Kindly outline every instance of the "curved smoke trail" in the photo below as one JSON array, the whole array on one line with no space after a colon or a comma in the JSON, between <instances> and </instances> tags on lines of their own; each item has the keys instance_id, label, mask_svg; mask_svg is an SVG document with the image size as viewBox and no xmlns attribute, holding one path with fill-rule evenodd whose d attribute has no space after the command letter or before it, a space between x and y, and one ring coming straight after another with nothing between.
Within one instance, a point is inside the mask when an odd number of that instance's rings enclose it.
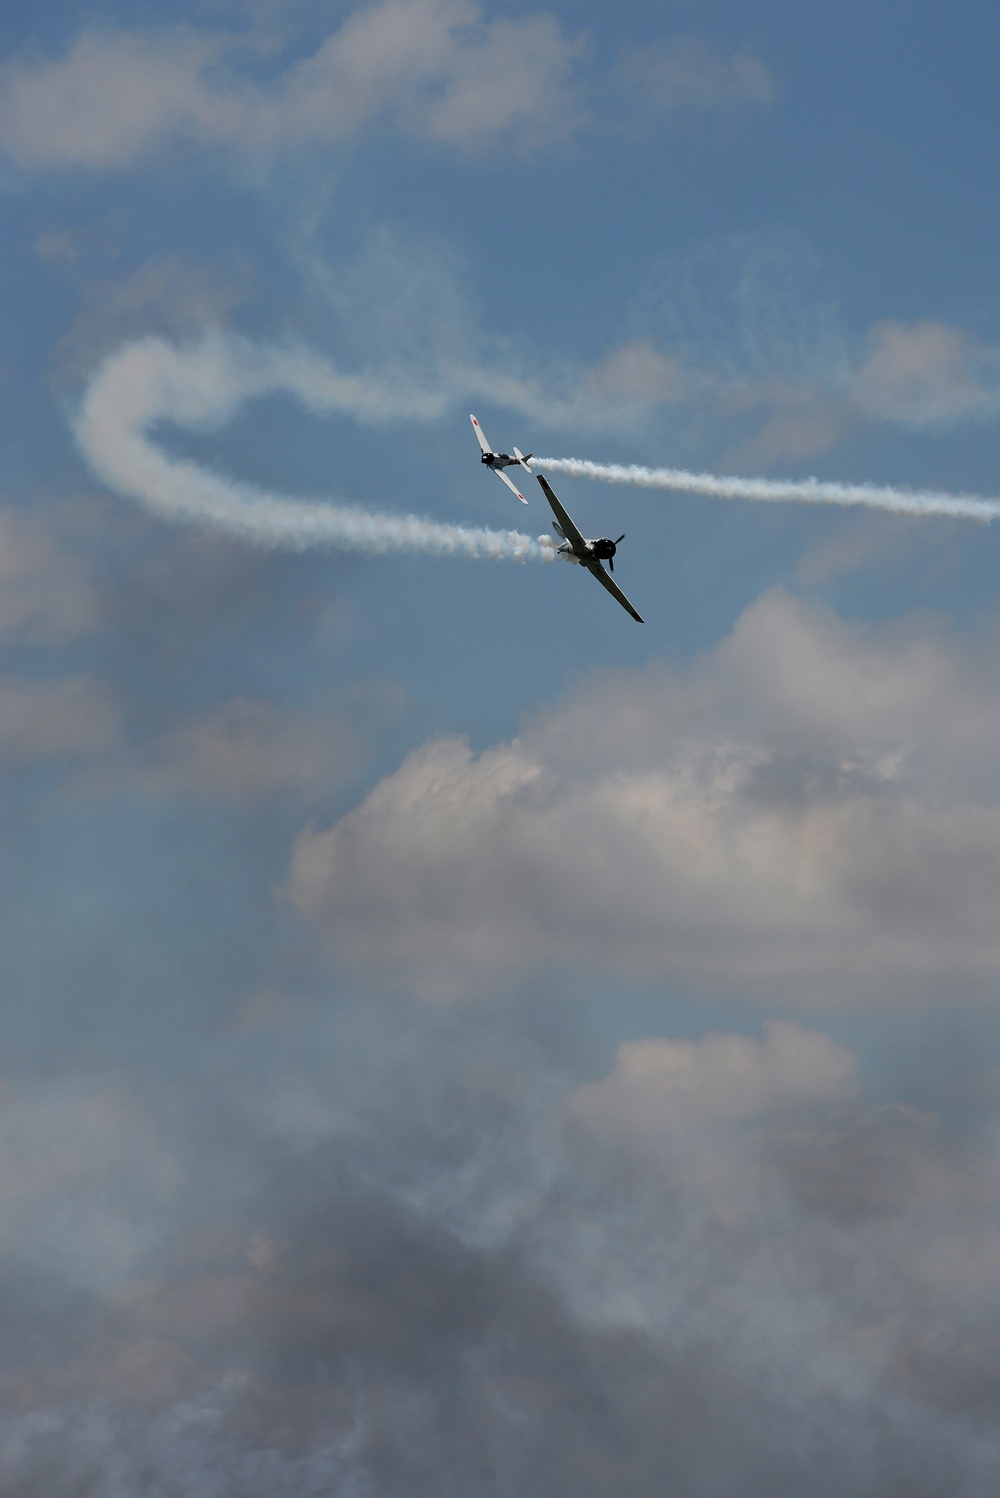
<instances>
[{"instance_id":1,"label":"curved smoke trail","mask_svg":"<svg viewBox=\"0 0 1000 1498\"><path fill-rule=\"evenodd\" d=\"M600 464L583 459L534 457L533 463L552 471L604 482L650 488L659 488L707 496L765 502L789 502L870 507L902 513L967 518L985 522L1000 518L1000 500L967 494L901 489L896 487L823 481L812 478L797 481L723 476L671 468L648 468L636 465Z\"/></svg>"},{"instance_id":2,"label":"curved smoke trail","mask_svg":"<svg viewBox=\"0 0 1000 1498\"><path fill-rule=\"evenodd\" d=\"M130 345L110 358L98 371L87 390L74 420L75 435L94 474L115 491L166 520L199 524L258 546L299 550L326 547L378 554L405 552L474 559L551 561L555 551L545 538L537 540L520 533L444 524L415 516L373 512L355 504L291 499L216 473L189 460L172 458L149 437L150 428L163 420L188 429L215 427L230 419L246 401L277 389L291 392L313 411L335 410L365 420L380 420L392 409L413 416L434 414L426 394L394 390L363 376L343 375L327 362L299 349L259 347L240 339L216 335L184 350L152 337Z\"/></svg>"}]
</instances>

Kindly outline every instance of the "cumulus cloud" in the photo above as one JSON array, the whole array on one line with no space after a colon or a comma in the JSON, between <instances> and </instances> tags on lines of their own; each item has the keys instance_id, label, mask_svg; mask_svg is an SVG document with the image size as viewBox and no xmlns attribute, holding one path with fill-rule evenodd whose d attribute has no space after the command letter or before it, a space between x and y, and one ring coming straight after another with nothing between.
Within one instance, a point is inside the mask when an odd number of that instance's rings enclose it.
<instances>
[{"instance_id":1,"label":"cumulus cloud","mask_svg":"<svg viewBox=\"0 0 1000 1498\"><path fill-rule=\"evenodd\" d=\"M354 11L314 51L263 81L247 63L259 63L272 50L269 37L226 36L178 28L153 33L87 30L64 57L49 62L8 62L0 82L0 147L24 167L71 166L96 170L127 166L171 138L259 152L309 142L338 144L380 120L402 131L465 149L506 137L525 142L566 132L576 115L569 93L570 74L581 47L545 14L485 21L475 0L383 0Z\"/></svg>"},{"instance_id":2,"label":"cumulus cloud","mask_svg":"<svg viewBox=\"0 0 1000 1498\"><path fill-rule=\"evenodd\" d=\"M866 630L775 591L753 605L716 649L684 669L655 664L640 674L600 677L527 725L518 739L474 755L460 738L437 739L414 753L354 810L327 830L305 829L295 847L288 886L297 905L320 923L338 954L367 973L451 998L552 961L738 993L781 992L788 1002L925 1000L945 990L992 993L1000 966L994 906L1000 871L1000 793L992 747L999 729L995 664L928 628Z\"/></svg>"},{"instance_id":3,"label":"cumulus cloud","mask_svg":"<svg viewBox=\"0 0 1000 1498\"><path fill-rule=\"evenodd\" d=\"M666 1145L676 1128L776 1115L808 1106L844 1103L857 1093L856 1065L850 1054L824 1037L788 1021L770 1021L763 1042L743 1035L710 1034L698 1042L650 1039L626 1043L619 1048L614 1069L603 1080L581 1087L572 1105L576 1115L611 1131L622 1130L655 1150Z\"/></svg>"}]
</instances>

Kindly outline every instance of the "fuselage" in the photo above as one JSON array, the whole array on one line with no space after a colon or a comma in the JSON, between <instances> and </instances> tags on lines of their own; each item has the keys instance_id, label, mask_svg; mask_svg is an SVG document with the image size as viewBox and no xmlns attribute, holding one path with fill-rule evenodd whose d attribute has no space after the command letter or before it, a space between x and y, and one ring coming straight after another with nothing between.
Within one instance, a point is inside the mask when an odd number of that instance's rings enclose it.
<instances>
[{"instance_id":1,"label":"fuselage","mask_svg":"<svg viewBox=\"0 0 1000 1498\"><path fill-rule=\"evenodd\" d=\"M488 453L484 452L481 457L482 464L494 468L502 468L508 466L518 465L520 460L507 454L499 453Z\"/></svg>"},{"instance_id":2,"label":"fuselage","mask_svg":"<svg viewBox=\"0 0 1000 1498\"><path fill-rule=\"evenodd\" d=\"M616 543L609 538L598 538L591 540L586 540L584 544L585 549L568 541L558 548L558 554L565 556L571 561L583 564L590 562L610 561L616 554Z\"/></svg>"}]
</instances>

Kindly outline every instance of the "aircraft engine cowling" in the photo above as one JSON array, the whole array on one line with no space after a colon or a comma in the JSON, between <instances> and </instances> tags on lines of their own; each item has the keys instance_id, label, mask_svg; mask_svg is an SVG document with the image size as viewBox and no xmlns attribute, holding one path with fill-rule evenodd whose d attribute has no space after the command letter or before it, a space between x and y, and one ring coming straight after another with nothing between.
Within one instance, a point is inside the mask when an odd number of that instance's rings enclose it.
<instances>
[{"instance_id":1,"label":"aircraft engine cowling","mask_svg":"<svg viewBox=\"0 0 1000 1498\"><path fill-rule=\"evenodd\" d=\"M624 538L624 533L615 540L608 538L599 538L590 543L591 554L595 559L608 562L611 571L613 572L613 560L617 551L617 546Z\"/></svg>"}]
</instances>

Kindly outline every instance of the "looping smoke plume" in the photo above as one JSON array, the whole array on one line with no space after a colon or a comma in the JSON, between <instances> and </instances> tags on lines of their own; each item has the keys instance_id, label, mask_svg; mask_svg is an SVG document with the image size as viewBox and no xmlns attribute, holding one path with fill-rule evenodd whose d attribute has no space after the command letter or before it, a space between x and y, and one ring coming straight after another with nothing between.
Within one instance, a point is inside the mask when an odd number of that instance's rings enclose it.
<instances>
[{"instance_id":1,"label":"looping smoke plume","mask_svg":"<svg viewBox=\"0 0 1000 1498\"><path fill-rule=\"evenodd\" d=\"M912 514L959 517L988 522L1000 517L1000 500L967 494L901 489L896 487L823 481L812 478L797 481L723 476L671 468L652 469L636 465L600 464L583 459L538 457L533 461L547 469L597 481L641 487L666 489L706 496L765 502L789 502L861 506Z\"/></svg>"},{"instance_id":2,"label":"looping smoke plume","mask_svg":"<svg viewBox=\"0 0 1000 1498\"><path fill-rule=\"evenodd\" d=\"M439 523L415 516L373 512L355 504L291 499L214 472L192 461L170 457L148 437L151 426L160 421L199 430L223 425L249 400L280 389L296 395L310 411L347 413L361 420L380 420L391 403L404 415L420 418L435 414L436 397L409 390L387 391L384 384L369 377L343 374L326 361L299 348L261 347L234 337L215 335L183 350L155 337L133 343L112 356L99 370L86 391L74 421L75 434L92 472L112 489L167 521L197 523L261 547L301 550L324 547L378 554L405 552L474 559L552 561L552 546L515 531L504 532Z\"/></svg>"}]
</instances>

